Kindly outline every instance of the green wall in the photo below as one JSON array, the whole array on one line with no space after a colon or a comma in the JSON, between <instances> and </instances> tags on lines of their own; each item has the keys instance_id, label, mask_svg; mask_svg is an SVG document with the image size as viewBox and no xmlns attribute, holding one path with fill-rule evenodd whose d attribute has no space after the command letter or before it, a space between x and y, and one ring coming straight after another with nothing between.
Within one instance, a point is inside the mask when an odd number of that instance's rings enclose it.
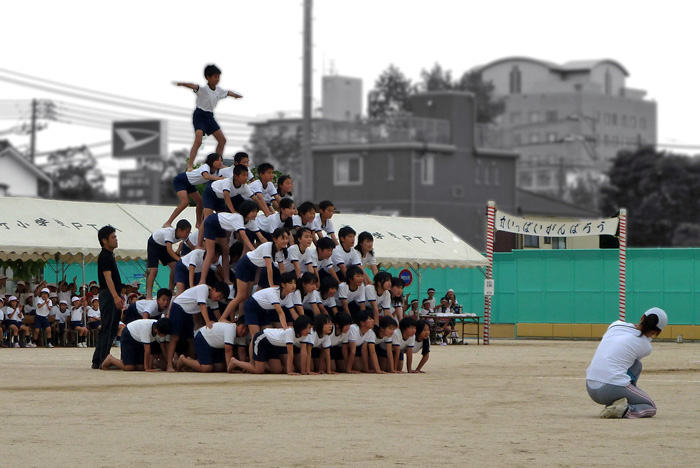
<instances>
[{"instance_id":1,"label":"green wall","mask_svg":"<svg viewBox=\"0 0 700 468\"><path fill-rule=\"evenodd\" d=\"M140 291L146 293L146 280L144 275L146 270L146 264L142 261L119 261L117 264L122 282L126 284L138 279L141 284ZM69 282L76 276L78 285L82 283L82 267L81 263L67 264L60 263L59 280L65 276ZM168 287L169 271L167 267L160 265L154 286L154 291L161 287ZM85 282L89 284L90 281L97 281L97 262L85 263ZM56 263L52 260L47 265L44 270L44 278L48 283L56 282Z\"/></svg>"}]
</instances>

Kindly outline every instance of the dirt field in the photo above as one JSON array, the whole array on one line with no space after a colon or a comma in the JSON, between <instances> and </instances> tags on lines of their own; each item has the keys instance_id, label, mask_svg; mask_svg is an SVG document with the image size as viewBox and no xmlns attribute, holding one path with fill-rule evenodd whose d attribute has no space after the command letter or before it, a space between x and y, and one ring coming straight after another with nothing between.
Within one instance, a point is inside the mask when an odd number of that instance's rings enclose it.
<instances>
[{"instance_id":1,"label":"dirt field","mask_svg":"<svg viewBox=\"0 0 700 468\"><path fill-rule=\"evenodd\" d=\"M639 385L654 398L660 411L655 418L643 420L598 420L599 407L588 398L583 375L598 343L559 341L492 341L491 346L434 346L424 375L262 376L194 373L154 374L90 370L91 349L0 349L0 406L3 422L0 466L86 466L90 467L163 466L335 466L608 467L697 467L700 450L700 343L654 343L654 353L643 361L645 366ZM18 461L11 454L25 454Z\"/></svg>"}]
</instances>

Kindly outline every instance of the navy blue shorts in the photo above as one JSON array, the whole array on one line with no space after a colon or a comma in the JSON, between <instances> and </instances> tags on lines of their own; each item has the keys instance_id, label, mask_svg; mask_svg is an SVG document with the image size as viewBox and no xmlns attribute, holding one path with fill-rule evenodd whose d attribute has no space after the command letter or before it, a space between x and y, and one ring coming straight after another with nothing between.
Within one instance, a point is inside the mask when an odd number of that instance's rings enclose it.
<instances>
[{"instance_id":1,"label":"navy blue shorts","mask_svg":"<svg viewBox=\"0 0 700 468\"><path fill-rule=\"evenodd\" d=\"M378 345L375 345L375 351L378 357L385 358L387 358L387 350Z\"/></svg>"},{"instance_id":2,"label":"navy blue shorts","mask_svg":"<svg viewBox=\"0 0 700 468\"><path fill-rule=\"evenodd\" d=\"M22 321L16 320L8 320L7 322L8 326L13 325L15 325L18 329L24 325Z\"/></svg>"},{"instance_id":3,"label":"navy blue shorts","mask_svg":"<svg viewBox=\"0 0 700 468\"><path fill-rule=\"evenodd\" d=\"M186 242L183 242L181 245L180 253L180 257L182 257L186 255L192 251L188 246Z\"/></svg>"},{"instance_id":4,"label":"navy blue shorts","mask_svg":"<svg viewBox=\"0 0 700 468\"><path fill-rule=\"evenodd\" d=\"M138 313L138 311L135 303L133 303L128 306L123 315L123 323L128 324L135 320L141 319L142 315Z\"/></svg>"},{"instance_id":5,"label":"navy blue shorts","mask_svg":"<svg viewBox=\"0 0 700 468\"><path fill-rule=\"evenodd\" d=\"M268 277L266 269L262 269L264 270L261 272L258 284L260 288L267 288L271 287ZM274 284L279 285L280 273L279 269L273 265L272 269L273 273L273 280Z\"/></svg>"},{"instance_id":6,"label":"navy blue shorts","mask_svg":"<svg viewBox=\"0 0 700 468\"><path fill-rule=\"evenodd\" d=\"M48 319L48 317L46 317L39 315L35 315L34 328L37 329L43 329L50 328L50 323Z\"/></svg>"},{"instance_id":7,"label":"navy blue shorts","mask_svg":"<svg viewBox=\"0 0 700 468\"><path fill-rule=\"evenodd\" d=\"M71 321L70 324L70 330L74 330L78 327L82 327L83 326L82 321Z\"/></svg>"},{"instance_id":8,"label":"navy blue shorts","mask_svg":"<svg viewBox=\"0 0 700 468\"><path fill-rule=\"evenodd\" d=\"M329 349L327 348L313 347L311 351L311 357L314 359L318 359L321 357L321 353L323 349ZM341 351L341 359L342 357L342 349Z\"/></svg>"},{"instance_id":9,"label":"navy blue shorts","mask_svg":"<svg viewBox=\"0 0 700 468\"><path fill-rule=\"evenodd\" d=\"M173 182L174 190L176 193L180 191L184 191L188 194L195 192L197 192L196 186L192 185L189 181L185 172L180 173L173 178Z\"/></svg>"},{"instance_id":10,"label":"navy blue shorts","mask_svg":"<svg viewBox=\"0 0 700 468\"><path fill-rule=\"evenodd\" d=\"M183 308L178 303L172 303L169 316L171 327L171 335L178 336L182 339L191 339L194 335L194 325L193 316L185 312Z\"/></svg>"},{"instance_id":11,"label":"navy blue shorts","mask_svg":"<svg viewBox=\"0 0 700 468\"><path fill-rule=\"evenodd\" d=\"M217 212L229 212L229 210L225 203L224 199L218 197L211 187L211 182L208 182L204 190L202 195L203 203L203 208L211 209Z\"/></svg>"},{"instance_id":12,"label":"navy blue shorts","mask_svg":"<svg viewBox=\"0 0 700 468\"><path fill-rule=\"evenodd\" d=\"M267 310L261 307L253 297L247 299L244 305L244 311L245 323L248 325L256 325L262 327L270 324L269 318Z\"/></svg>"},{"instance_id":13,"label":"navy blue shorts","mask_svg":"<svg viewBox=\"0 0 700 468\"><path fill-rule=\"evenodd\" d=\"M261 229L260 231L263 236L268 242L272 242L273 238L272 237L272 233L270 233Z\"/></svg>"},{"instance_id":14,"label":"navy blue shorts","mask_svg":"<svg viewBox=\"0 0 700 468\"><path fill-rule=\"evenodd\" d=\"M204 230L203 239L215 240L218 238L222 238L226 237L226 231L222 228L216 213L213 213L206 218L204 222Z\"/></svg>"},{"instance_id":15,"label":"navy blue shorts","mask_svg":"<svg viewBox=\"0 0 700 468\"><path fill-rule=\"evenodd\" d=\"M189 269L179 260L175 267L175 275L174 279L175 283L182 283L185 285L185 289L188 289L193 286L189 284ZM194 278L196 285L198 282L201 277L201 273L195 273Z\"/></svg>"},{"instance_id":16,"label":"navy blue shorts","mask_svg":"<svg viewBox=\"0 0 700 468\"><path fill-rule=\"evenodd\" d=\"M120 342L121 340L121 359L125 365L144 365L144 344L134 339L131 335L128 329L124 329L121 335Z\"/></svg>"},{"instance_id":17,"label":"navy blue shorts","mask_svg":"<svg viewBox=\"0 0 700 468\"><path fill-rule=\"evenodd\" d=\"M64 333L66 326L66 324L64 323L58 323L59 333Z\"/></svg>"},{"instance_id":18,"label":"navy blue shorts","mask_svg":"<svg viewBox=\"0 0 700 468\"><path fill-rule=\"evenodd\" d=\"M360 306L357 302L353 301L349 302L348 303L348 309L353 320L353 323L357 324L358 326L360 325L359 318L359 314L361 310ZM340 302L339 300L338 303Z\"/></svg>"},{"instance_id":19,"label":"navy blue shorts","mask_svg":"<svg viewBox=\"0 0 700 468\"><path fill-rule=\"evenodd\" d=\"M211 135L220 129L220 127L214 118L213 112L205 111L200 108L196 108L193 114L193 125L195 131L202 130L205 135Z\"/></svg>"},{"instance_id":20,"label":"navy blue shorts","mask_svg":"<svg viewBox=\"0 0 700 468\"><path fill-rule=\"evenodd\" d=\"M236 265L236 275L237 279L246 282L251 282L255 280L255 276L257 272L258 267L249 259L247 255L243 255L240 259ZM263 275L261 272L261 278Z\"/></svg>"},{"instance_id":21,"label":"navy blue shorts","mask_svg":"<svg viewBox=\"0 0 700 468\"><path fill-rule=\"evenodd\" d=\"M157 243L152 236L148 238L147 249L147 268L157 268L159 263L166 266L177 261L168 253L167 246L163 246Z\"/></svg>"},{"instance_id":22,"label":"navy blue shorts","mask_svg":"<svg viewBox=\"0 0 700 468\"><path fill-rule=\"evenodd\" d=\"M342 360L343 358L342 348L342 344L340 345L332 346L330 349L330 356L332 360Z\"/></svg>"},{"instance_id":23,"label":"navy blue shorts","mask_svg":"<svg viewBox=\"0 0 700 468\"><path fill-rule=\"evenodd\" d=\"M259 331L253 338L253 361L266 362L272 359L280 359L280 356L287 353L286 347L280 347L272 345L264 335L264 331Z\"/></svg>"},{"instance_id":24,"label":"navy blue shorts","mask_svg":"<svg viewBox=\"0 0 700 468\"><path fill-rule=\"evenodd\" d=\"M102 322L98 321L96 322L88 322L88 328L94 330L98 329L98 328Z\"/></svg>"},{"instance_id":25,"label":"navy blue shorts","mask_svg":"<svg viewBox=\"0 0 700 468\"><path fill-rule=\"evenodd\" d=\"M280 319L279 315L276 310L267 310L268 316L268 321L271 323L280 323ZM293 322L293 317L290 311L287 307L282 306L285 316L288 325L291 326Z\"/></svg>"},{"instance_id":26,"label":"navy blue shorts","mask_svg":"<svg viewBox=\"0 0 700 468\"><path fill-rule=\"evenodd\" d=\"M203 365L212 365L216 363L225 363L225 350L211 347L201 333L197 333L194 339L195 352L199 363Z\"/></svg>"}]
</instances>

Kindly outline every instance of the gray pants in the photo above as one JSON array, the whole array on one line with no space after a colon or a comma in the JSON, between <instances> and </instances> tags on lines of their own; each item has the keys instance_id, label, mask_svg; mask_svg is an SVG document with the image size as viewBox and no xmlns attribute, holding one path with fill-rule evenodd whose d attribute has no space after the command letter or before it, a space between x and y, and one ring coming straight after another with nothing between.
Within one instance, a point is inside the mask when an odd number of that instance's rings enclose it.
<instances>
[{"instance_id":1,"label":"gray pants","mask_svg":"<svg viewBox=\"0 0 700 468\"><path fill-rule=\"evenodd\" d=\"M606 406L610 405L615 401L621 398L627 398L629 407L623 418L638 418L653 417L656 413L657 408L652 399L643 391L635 385L642 371L642 361L636 360L632 367L628 370L628 374L632 377L632 382L626 386L620 386L608 384L604 384L597 388L592 388L591 385L595 387L601 384L587 381L587 390L589 395L595 402Z\"/></svg>"}]
</instances>

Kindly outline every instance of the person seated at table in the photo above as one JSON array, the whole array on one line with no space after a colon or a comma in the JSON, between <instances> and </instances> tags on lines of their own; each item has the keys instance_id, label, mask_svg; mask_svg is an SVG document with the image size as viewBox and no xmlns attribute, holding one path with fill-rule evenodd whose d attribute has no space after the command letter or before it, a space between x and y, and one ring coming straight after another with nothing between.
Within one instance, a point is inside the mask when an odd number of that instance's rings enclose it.
<instances>
[{"instance_id":1,"label":"person seated at table","mask_svg":"<svg viewBox=\"0 0 700 468\"><path fill-rule=\"evenodd\" d=\"M452 331L452 327L450 324L450 318L440 317L436 317L435 328L436 334L442 334L442 341L441 345L447 345L447 340L450 335ZM447 298L443 297L441 300L440 306L437 306L435 312L437 314L450 314L451 310L449 307Z\"/></svg>"},{"instance_id":2,"label":"person seated at table","mask_svg":"<svg viewBox=\"0 0 700 468\"><path fill-rule=\"evenodd\" d=\"M412 317L416 318L417 319L422 311L419 310L419 303L418 299L412 299L410 302L410 307L405 314L405 316Z\"/></svg>"}]
</instances>

